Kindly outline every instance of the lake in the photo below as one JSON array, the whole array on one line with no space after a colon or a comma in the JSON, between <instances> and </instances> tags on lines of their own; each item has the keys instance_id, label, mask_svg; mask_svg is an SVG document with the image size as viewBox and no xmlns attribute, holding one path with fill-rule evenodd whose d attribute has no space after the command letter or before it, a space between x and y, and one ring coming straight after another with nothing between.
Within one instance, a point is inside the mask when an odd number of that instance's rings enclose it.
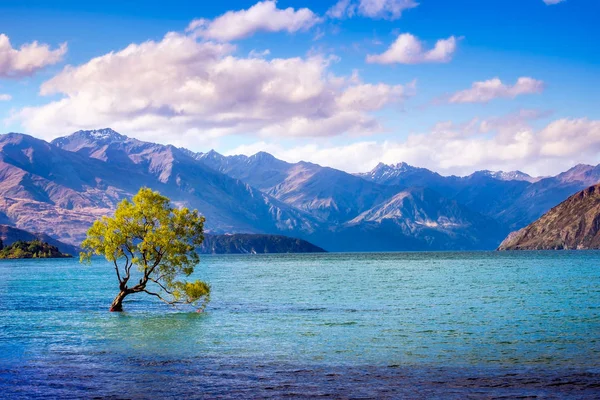
<instances>
[{"instance_id":1,"label":"lake","mask_svg":"<svg viewBox=\"0 0 600 400\"><path fill-rule=\"evenodd\" d=\"M600 252L478 252L474 253L321 254L297 255L204 256L194 275L212 284L212 301L204 314L187 309L174 309L147 295L128 296L121 314L106 311L118 289L113 268L101 258L89 266L80 265L76 259L0 261L0 398L161 398L175 396L187 398L317 398L447 398L521 396L591 398L600 396Z\"/></svg>"}]
</instances>

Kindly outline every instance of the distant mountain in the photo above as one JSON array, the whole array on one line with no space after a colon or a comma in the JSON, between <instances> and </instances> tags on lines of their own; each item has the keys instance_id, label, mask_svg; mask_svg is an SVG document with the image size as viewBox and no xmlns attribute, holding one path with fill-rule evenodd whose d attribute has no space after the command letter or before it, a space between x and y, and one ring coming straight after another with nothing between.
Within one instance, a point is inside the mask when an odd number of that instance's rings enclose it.
<instances>
[{"instance_id":1,"label":"distant mountain","mask_svg":"<svg viewBox=\"0 0 600 400\"><path fill-rule=\"evenodd\" d=\"M213 151L196 156L199 160L214 169L246 182L293 207L307 212L319 220L333 232L328 238L341 234L344 229L357 229L356 225L348 223L371 209L383 206L401 191L412 188L426 188L435 191L443 198L454 201L472 211L495 220L499 227L496 234L491 234L491 241L500 241L505 232L521 228L540 216L565 198L592 183L600 182L600 168L581 165L555 177L543 178L532 177L520 171L505 172L479 171L465 177L443 176L435 172L401 163L394 165L379 164L371 172L352 175L306 162L288 163L262 152L252 156L226 156ZM359 229L358 233L371 238L378 235L371 221L361 221L370 225L368 229ZM324 247L330 246L329 240L321 239L320 231L316 231L310 238ZM359 182L356 177L372 184L367 185ZM447 239L451 246L456 246L456 241ZM381 228L384 233L390 235L389 229ZM475 243L462 243L467 248ZM393 244L388 248L396 248L401 245ZM342 241L335 240L334 247ZM314 234L320 237L314 240Z\"/></svg>"},{"instance_id":2,"label":"distant mountain","mask_svg":"<svg viewBox=\"0 0 600 400\"><path fill-rule=\"evenodd\" d=\"M485 177L503 181L524 181L532 183L540 180L520 171L513 171L509 172L484 170L478 171L467 177L447 176L443 176L437 173L424 168L415 167L403 162L393 165L388 165L380 162L374 169L368 172L355 174L365 179L379 183L406 186L413 186L419 183L427 182L427 185L439 185L446 186L450 184L461 187L460 182L468 181L470 178Z\"/></svg>"},{"instance_id":3,"label":"distant mountain","mask_svg":"<svg viewBox=\"0 0 600 400\"><path fill-rule=\"evenodd\" d=\"M102 215L109 213L120 199L126 196L126 190L132 190L139 178L133 173L117 168L110 168L103 162L63 150L41 140L23 134L9 134L0 136L0 222L33 232L44 232L69 244L78 245L84 232L95 219ZM129 184L123 186L123 180ZM118 179L120 184L116 185Z\"/></svg>"},{"instance_id":4,"label":"distant mountain","mask_svg":"<svg viewBox=\"0 0 600 400\"><path fill-rule=\"evenodd\" d=\"M470 176L479 175L486 176L495 179L503 181L523 181L531 183L536 182L543 178L532 177L524 172L518 171L513 171L507 172L501 171L497 171L481 170L483 171L478 171Z\"/></svg>"},{"instance_id":5,"label":"distant mountain","mask_svg":"<svg viewBox=\"0 0 600 400\"><path fill-rule=\"evenodd\" d=\"M495 219L509 207L513 206L526 189L532 184L530 182L519 180L504 180L496 178L491 174L486 171L481 171L462 178L457 186L461 189L453 195L449 197L466 206L473 210L484 214ZM507 214L502 224L510 225L514 222L509 218L512 216Z\"/></svg>"},{"instance_id":6,"label":"distant mountain","mask_svg":"<svg viewBox=\"0 0 600 400\"><path fill-rule=\"evenodd\" d=\"M527 225L562 200L592 183L600 182L600 167L581 165L555 177L541 178L533 177L520 171L478 171L468 176L443 176L435 172L403 163L393 165L379 164L370 172L352 175L306 162L288 163L263 152L250 156L224 156L214 151L196 154L197 159L213 169L245 182L297 209L305 211L320 221L324 228L305 237L331 250L347 251L348 247L339 245L352 240L359 241L364 248L396 249L413 248L484 248L495 247L507 232ZM429 226L428 238L437 237L437 240L422 241L417 230L407 233L403 226L421 226L408 216L403 224L391 218L365 218L370 215L391 214L380 210L388 210L400 192L417 189L430 189L445 201L452 201L470 211L465 217L474 219L471 223L464 224L454 232L450 232L441 224ZM485 219L487 227L493 222L494 229L487 231L487 240L475 239L485 229L478 227ZM432 202L432 207L420 207L431 211L435 206L440 207L439 202L430 195L422 198L423 203ZM440 217L430 211L428 219L435 221ZM371 183L366 185L355 178ZM463 235L455 234L466 229Z\"/></svg>"},{"instance_id":7,"label":"distant mountain","mask_svg":"<svg viewBox=\"0 0 600 400\"><path fill-rule=\"evenodd\" d=\"M390 247L406 250L416 249L423 250L463 250L487 248L497 243L498 237L506 234L507 230L501 226L493 219L471 210L455 201L443 197L435 191L427 188L409 188L398 193L385 201L366 211L345 224L348 230L355 230L361 226L370 231L370 250L384 250ZM390 238L395 238L394 242L390 242Z\"/></svg>"},{"instance_id":8,"label":"distant mountain","mask_svg":"<svg viewBox=\"0 0 600 400\"><path fill-rule=\"evenodd\" d=\"M5 247L19 241L26 242L31 242L37 240L56 247L61 252L73 255L77 255L80 250L78 247L66 244L59 241L43 233L31 233L21 229L6 225L0 225L0 239Z\"/></svg>"},{"instance_id":9,"label":"distant mountain","mask_svg":"<svg viewBox=\"0 0 600 400\"><path fill-rule=\"evenodd\" d=\"M315 253L324 252L325 250L306 241L299 239L278 235L250 234L231 234L229 235L206 235L200 251L205 254L255 254L278 253Z\"/></svg>"},{"instance_id":10,"label":"distant mountain","mask_svg":"<svg viewBox=\"0 0 600 400\"><path fill-rule=\"evenodd\" d=\"M600 177L600 165L595 166L583 164L578 164L572 168L556 176L555 179L560 182L565 183L580 182L589 186L593 185L599 181Z\"/></svg>"},{"instance_id":11,"label":"distant mountain","mask_svg":"<svg viewBox=\"0 0 600 400\"><path fill-rule=\"evenodd\" d=\"M565 201L553 208L539 219L528 226L516 232L511 233L502 243L498 249L503 250L546 250L569 249L600 249L600 185L594 185L570 197Z\"/></svg>"},{"instance_id":12,"label":"distant mountain","mask_svg":"<svg viewBox=\"0 0 600 400\"><path fill-rule=\"evenodd\" d=\"M305 231L309 232L315 228L315 223L308 215L289 207L270 196L255 189L246 183L217 172L194 159L189 152L173 147L140 141L102 129L100 137L96 131L81 131L67 137L58 139L53 142L56 146L66 150L101 160L110 167L120 167L138 176L133 193L142 185L157 189L172 199L176 204L185 205L201 210L207 218L207 227L214 232L227 232L236 231L272 233L290 231Z\"/></svg>"},{"instance_id":13,"label":"distant mountain","mask_svg":"<svg viewBox=\"0 0 600 400\"><path fill-rule=\"evenodd\" d=\"M423 168L417 168L403 163L388 165L380 163L372 171L358 175L368 180L380 183L408 187L425 187L438 191L442 196L456 201L472 210L493 218L510 230L519 229L538 218L552 207L578 191L600 181L600 166L579 165L555 177L539 178L530 176L520 171L504 172L478 171L466 177L444 176Z\"/></svg>"},{"instance_id":14,"label":"distant mountain","mask_svg":"<svg viewBox=\"0 0 600 400\"><path fill-rule=\"evenodd\" d=\"M93 221L103 215L110 215L122 199L131 197L142 186L148 186L168 196L177 204L199 209L207 218L207 229L216 232L282 233L311 233L317 226L316 220L309 215L291 207L241 181L214 171L179 149L132 139L108 129L92 131L81 131L49 143L26 135L13 133L0 136L0 222L30 231L43 232L72 245L78 245Z\"/></svg>"},{"instance_id":15,"label":"distant mountain","mask_svg":"<svg viewBox=\"0 0 600 400\"><path fill-rule=\"evenodd\" d=\"M286 179L293 164L277 159L273 156L264 152L260 152L250 157L242 155L230 156L224 156L213 150L206 153L198 154L196 158L204 164L213 169L227 175L243 181L260 190L266 192Z\"/></svg>"},{"instance_id":16,"label":"distant mountain","mask_svg":"<svg viewBox=\"0 0 600 400\"><path fill-rule=\"evenodd\" d=\"M51 143L56 146L67 150L84 154L87 156L107 161L111 151L110 147L116 144L128 141L128 137L120 134L109 128L85 131L81 130L76 132L68 136L55 139Z\"/></svg>"},{"instance_id":17,"label":"distant mountain","mask_svg":"<svg viewBox=\"0 0 600 400\"><path fill-rule=\"evenodd\" d=\"M449 221L456 219L449 206L454 203L432 190L411 192L405 201L414 200L412 204L403 205L397 196L406 190L405 186L372 182L360 176L306 162L288 163L278 159L267 153L261 152L251 156L224 156L213 151L198 155L197 159L214 169L246 182L294 208L307 212L319 221L324 228L302 237L332 251L427 249L435 250L452 248L465 249L481 248L488 239L486 248L494 248L507 232L490 219L476 212L463 212L457 229L450 229L448 224L442 222L446 217ZM476 233L488 226L497 226L496 230L488 230L489 237L483 240ZM429 171L406 166L412 171L437 175Z\"/></svg>"},{"instance_id":18,"label":"distant mountain","mask_svg":"<svg viewBox=\"0 0 600 400\"><path fill-rule=\"evenodd\" d=\"M388 185L400 186L405 188L414 187L425 187L435 190L448 199L452 199L482 214L495 218L497 214L512 205L514 201L531 182L519 179L525 176L517 172L509 173L485 171L479 171L465 177L453 176L443 176L427 169L414 167L404 163L393 165L380 164L371 171L360 175L365 179ZM514 176L518 179L508 179Z\"/></svg>"},{"instance_id":19,"label":"distant mountain","mask_svg":"<svg viewBox=\"0 0 600 400\"><path fill-rule=\"evenodd\" d=\"M434 190L447 197L452 197L463 188L462 178L455 176L443 176L437 173L424 168L413 167L403 162L393 165L388 165L380 162L371 172L355 174L366 180L380 184L395 186L404 188L413 187L427 187Z\"/></svg>"},{"instance_id":20,"label":"distant mountain","mask_svg":"<svg viewBox=\"0 0 600 400\"><path fill-rule=\"evenodd\" d=\"M13 133L0 136L0 223L33 232L45 232L51 237L72 245L79 245L92 221L103 215L111 215L120 201L133 195L143 185L167 195L175 204L200 210L207 218L207 234L246 233L290 236L309 241L329 251L495 249L507 232L524 227L570 195L600 180L600 167L579 165L555 177L533 178L519 171L505 172L479 171L466 177L444 176L432 171L402 163L391 165L380 164L367 174L352 174L308 162L288 163L262 151L252 156L224 156L214 151L195 153L190 150L136 140L107 128L97 130L79 131L49 143L26 135Z\"/></svg>"},{"instance_id":21,"label":"distant mountain","mask_svg":"<svg viewBox=\"0 0 600 400\"><path fill-rule=\"evenodd\" d=\"M295 208L309 213L323 222L336 224L347 221L396 193L399 188L368 182L360 178L342 171L305 162L301 162L293 164L282 161L267 153L261 152L249 157L245 156L224 156L212 151L202 155L198 159L210 167L234 178L239 179L285 203Z\"/></svg>"},{"instance_id":22,"label":"distant mountain","mask_svg":"<svg viewBox=\"0 0 600 400\"><path fill-rule=\"evenodd\" d=\"M554 177L549 177L542 179L527 186L519 195L514 197L511 204L507 204L501 209L496 211L493 216L501 223L508 226L512 230L517 230L529 224L539 218L549 210L570 196L590 186L600 182L600 166L578 165Z\"/></svg>"}]
</instances>

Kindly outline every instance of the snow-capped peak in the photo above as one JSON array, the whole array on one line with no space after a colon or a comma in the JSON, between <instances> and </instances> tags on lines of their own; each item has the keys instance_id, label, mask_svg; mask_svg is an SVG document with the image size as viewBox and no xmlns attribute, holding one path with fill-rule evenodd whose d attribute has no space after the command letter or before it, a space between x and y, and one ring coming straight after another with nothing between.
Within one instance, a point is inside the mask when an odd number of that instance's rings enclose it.
<instances>
[{"instance_id":1,"label":"snow-capped peak","mask_svg":"<svg viewBox=\"0 0 600 400\"><path fill-rule=\"evenodd\" d=\"M401 162L391 166L391 168L392 168L399 173L411 171L416 169L415 168L410 165L404 162Z\"/></svg>"},{"instance_id":2,"label":"snow-capped peak","mask_svg":"<svg viewBox=\"0 0 600 400\"><path fill-rule=\"evenodd\" d=\"M101 129L82 131L76 132L76 133L85 135L95 140L101 140L103 141L108 140L122 140L127 138L127 137L118 133L110 128L105 128Z\"/></svg>"},{"instance_id":3,"label":"snow-capped peak","mask_svg":"<svg viewBox=\"0 0 600 400\"><path fill-rule=\"evenodd\" d=\"M540 179L532 177L524 172L518 171L511 171L507 172L503 171L499 171L481 170L483 171L478 171L470 176L482 175L490 177L498 180L507 181L521 181L534 182Z\"/></svg>"},{"instance_id":4,"label":"snow-capped peak","mask_svg":"<svg viewBox=\"0 0 600 400\"><path fill-rule=\"evenodd\" d=\"M74 148L84 146L88 147L91 145L103 145L116 142L123 142L129 139L128 137L120 134L109 128L103 128L105 129L85 130L80 130L68 136L58 138L53 140L51 143L60 147L67 147Z\"/></svg>"},{"instance_id":5,"label":"snow-capped peak","mask_svg":"<svg viewBox=\"0 0 600 400\"><path fill-rule=\"evenodd\" d=\"M416 170L417 169L404 162L399 163L390 165L380 162L374 169L369 172L356 175L372 180L381 182L393 177L396 177L408 172Z\"/></svg>"}]
</instances>

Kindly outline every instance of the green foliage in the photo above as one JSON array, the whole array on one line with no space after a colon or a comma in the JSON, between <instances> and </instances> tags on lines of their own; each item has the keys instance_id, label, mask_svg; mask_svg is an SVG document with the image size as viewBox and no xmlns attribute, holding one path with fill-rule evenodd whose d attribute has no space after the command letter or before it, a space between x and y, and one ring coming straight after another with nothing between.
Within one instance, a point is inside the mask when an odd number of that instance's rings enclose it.
<instances>
[{"instance_id":1,"label":"green foliage","mask_svg":"<svg viewBox=\"0 0 600 400\"><path fill-rule=\"evenodd\" d=\"M93 224L87 233L87 237L82 244L83 251L80 256L81 262L90 262L92 255L104 255L108 261L113 263L123 296L138 292L145 292L157 297L169 304L192 304L203 308L209 300L210 286L201 280L191 283L182 279L192 274L200 258L195 250L202 244L205 218L199 214L197 210L191 211L186 208L179 209L172 206L168 198L147 188L141 188L131 201L123 200L117 208L114 217L104 217ZM131 287L127 285L132 277L133 266L140 277L136 284Z\"/></svg>"},{"instance_id":2,"label":"green foliage","mask_svg":"<svg viewBox=\"0 0 600 400\"><path fill-rule=\"evenodd\" d=\"M173 294L174 298L178 300L182 299L191 298L203 299L203 302L200 308L202 309L206 306L210 299L210 287L207 283L197 280L193 282L178 282L174 283L174 287Z\"/></svg>"},{"instance_id":3,"label":"green foliage","mask_svg":"<svg viewBox=\"0 0 600 400\"><path fill-rule=\"evenodd\" d=\"M0 252L0 259L10 259L33 258L63 258L72 257L68 254L64 254L59 251L57 247L48 244L39 240L35 240L31 241L17 241L5 247L3 246Z\"/></svg>"}]
</instances>

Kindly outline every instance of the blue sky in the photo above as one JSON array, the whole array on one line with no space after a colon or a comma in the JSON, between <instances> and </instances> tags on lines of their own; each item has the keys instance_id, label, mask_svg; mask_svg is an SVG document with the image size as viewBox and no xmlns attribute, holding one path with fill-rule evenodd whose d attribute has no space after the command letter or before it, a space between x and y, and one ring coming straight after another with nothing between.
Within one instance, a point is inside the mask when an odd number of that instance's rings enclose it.
<instances>
[{"instance_id":1,"label":"blue sky","mask_svg":"<svg viewBox=\"0 0 600 400\"><path fill-rule=\"evenodd\" d=\"M600 62L598 17L600 4L597 0L566 0L549 6L542 0L453 0L342 0L341 15L333 15L337 1L118 1L91 2L71 1L4 1L0 6L0 32L10 40L10 60L0 58L0 108L6 131L22 131L48 140L77 130L109 126L135 138L174 144L202 152L212 148L225 153L268 151L290 161L307 160L355 172L369 169L379 162L393 163L404 161L445 173L466 174L478 169L521 169L532 174L553 174L580 162L600 163ZM408 44L421 43L418 54L408 45L384 55L403 34ZM34 42L48 48L19 56L20 47ZM439 41L453 40L443 53L428 54ZM485 89L468 91L478 82L488 82ZM199 27L185 31L192 21L203 19ZM119 53L132 44L138 47L129 53ZM169 31L177 37L164 38Z\"/></svg>"}]
</instances>

